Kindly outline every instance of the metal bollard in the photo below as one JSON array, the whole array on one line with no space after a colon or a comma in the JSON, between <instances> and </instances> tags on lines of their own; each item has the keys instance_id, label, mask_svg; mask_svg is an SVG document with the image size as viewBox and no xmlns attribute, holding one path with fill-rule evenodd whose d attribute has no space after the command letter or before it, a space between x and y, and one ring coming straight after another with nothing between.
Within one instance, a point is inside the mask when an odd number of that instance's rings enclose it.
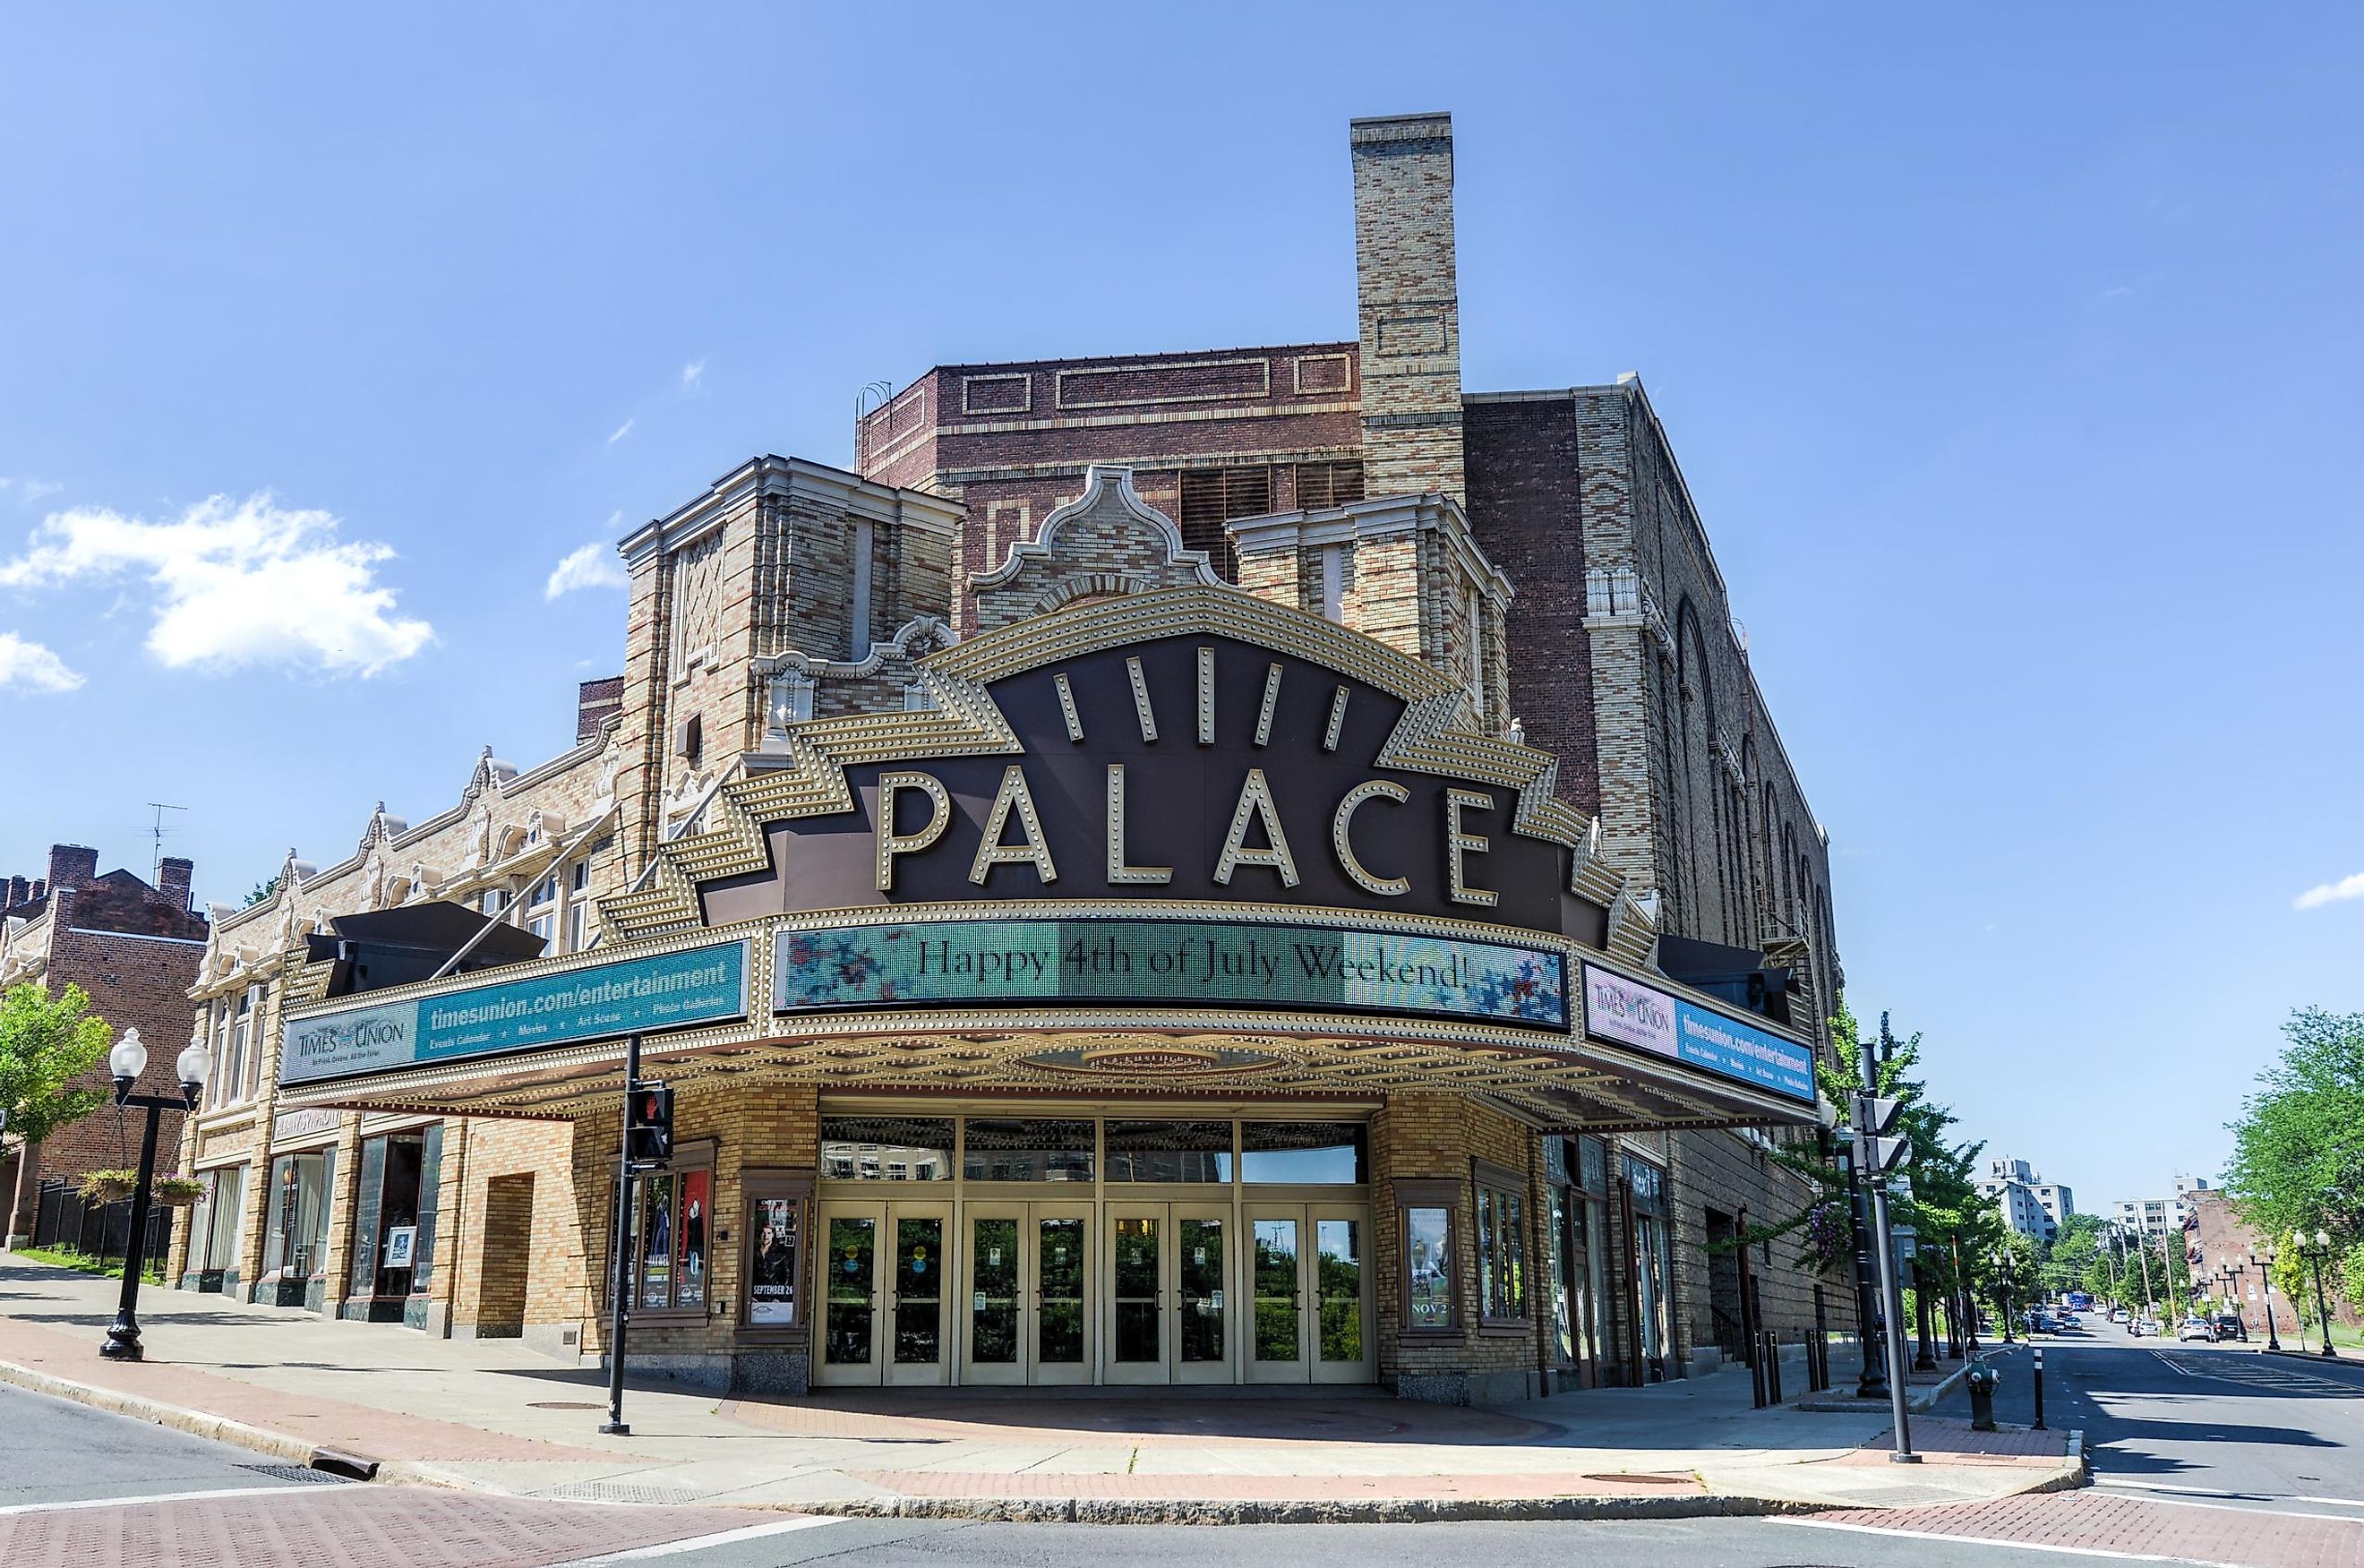
<instances>
[{"instance_id":1,"label":"metal bollard","mask_svg":"<svg viewBox=\"0 0 2364 1568\"><path fill-rule=\"evenodd\" d=\"M1779 1407L1783 1402L1778 1335L1768 1329L1765 1335L1767 1373L1768 1387L1768 1404Z\"/></svg>"},{"instance_id":2,"label":"metal bollard","mask_svg":"<svg viewBox=\"0 0 2364 1568\"><path fill-rule=\"evenodd\" d=\"M2034 1370L2033 1380L2035 1418L2034 1429L2046 1430L2044 1391L2044 1351L2039 1347L2034 1352Z\"/></svg>"}]
</instances>

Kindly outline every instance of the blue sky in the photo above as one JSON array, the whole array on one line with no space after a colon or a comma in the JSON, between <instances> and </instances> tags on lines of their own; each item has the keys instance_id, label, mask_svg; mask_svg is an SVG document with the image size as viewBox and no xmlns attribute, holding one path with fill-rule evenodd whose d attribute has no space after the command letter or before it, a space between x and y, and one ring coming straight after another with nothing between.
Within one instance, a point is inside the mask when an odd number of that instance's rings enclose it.
<instances>
[{"instance_id":1,"label":"blue sky","mask_svg":"<svg viewBox=\"0 0 2364 1568\"><path fill-rule=\"evenodd\" d=\"M1354 332L1346 118L1444 107L1456 116L1466 384L1472 390L1566 385L1640 371L1677 443L1791 753L1833 840L1840 939L1857 1006L1927 1032L1932 1074L1974 1130L2101 1206L2222 1161L2222 1128L2296 1004L2364 1009L2364 895L2295 901L2364 872L2358 696L2359 252L2364 252L2364 28L2352 11L2122 5L1965 13L1900 6L934 7L409 7L390 11L18 8L0 41L0 869L38 873L53 839L144 869L149 800L181 803L167 850L195 857L200 896L234 900L294 847L323 864L350 852L375 800L416 819L449 803L483 744L527 766L569 743L573 681L621 667L621 594L597 582L548 597L552 570L761 450L847 462L856 389L941 362L1350 338Z\"/></svg>"}]
</instances>

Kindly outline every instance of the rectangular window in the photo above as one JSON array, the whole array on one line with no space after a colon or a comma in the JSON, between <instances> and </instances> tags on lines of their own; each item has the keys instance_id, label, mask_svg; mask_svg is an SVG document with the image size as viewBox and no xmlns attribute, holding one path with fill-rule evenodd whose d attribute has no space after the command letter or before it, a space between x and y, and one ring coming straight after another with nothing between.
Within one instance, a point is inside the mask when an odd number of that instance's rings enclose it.
<instances>
[{"instance_id":1,"label":"rectangular window","mask_svg":"<svg viewBox=\"0 0 2364 1568\"><path fill-rule=\"evenodd\" d=\"M1297 506L1303 510L1319 510L1364 500L1364 473L1360 461L1296 464Z\"/></svg>"},{"instance_id":2,"label":"rectangular window","mask_svg":"<svg viewBox=\"0 0 2364 1568\"><path fill-rule=\"evenodd\" d=\"M925 1181L950 1180L953 1174L953 1123L948 1118L880 1117L824 1117L820 1130L820 1172L832 1179Z\"/></svg>"},{"instance_id":3,"label":"rectangular window","mask_svg":"<svg viewBox=\"0 0 2364 1568\"><path fill-rule=\"evenodd\" d=\"M589 862L587 859L575 862L571 869L569 879L570 891L579 894L587 891L589 879Z\"/></svg>"},{"instance_id":4,"label":"rectangular window","mask_svg":"<svg viewBox=\"0 0 2364 1568\"><path fill-rule=\"evenodd\" d=\"M1482 1184L1478 1189L1478 1242L1481 1318L1493 1323L1523 1323L1526 1307L1526 1255L1522 1194L1502 1187Z\"/></svg>"},{"instance_id":5,"label":"rectangular window","mask_svg":"<svg viewBox=\"0 0 2364 1568\"><path fill-rule=\"evenodd\" d=\"M1061 1182L1089 1184L1095 1173L1095 1128L1090 1120L971 1118L964 1124L964 1175L970 1181Z\"/></svg>"},{"instance_id":6,"label":"rectangular window","mask_svg":"<svg viewBox=\"0 0 2364 1568\"><path fill-rule=\"evenodd\" d=\"M674 1169L641 1174L633 1184L632 1244L630 1252L633 1310L641 1314L679 1313L703 1316L708 1305L713 1190L713 1143L707 1140L692 1149L677 1149Z\"/></svg>"},{"instance_id":7,"label":"rectangular window","mask_svg":"<svg viewBox=\"0 0 2364 1568\"><path fill-rule=\"evenodd\" d=\"M1181 518L1179 524L1186 548L1206 550L1210 564L1226 582L1237 582L1237 561L1225 525L1229 520L1270 515L1272 508L1272 473L1268 466L1184 471L1178 474Z\"/></svg>"},{"instance_id":8,"label":"rectangular window","mask_svg":"<svg viewBox=\"0 0 2364 1568\"><path fill-rule=\"evenodd\" d=\"M1232 1125L1230 1121L1110 1120L1106 1123L1106 1180L1114 1183L1230 1183L1232 1164Z\"/></svg>"},{"instance_id":9,"label":"rectangular window","mask_svg":"<svg viewBox=\"0 0 2364 1568\"><path fill-rule=\"evenodd\" d=\"M570 952L579 952L585 950L590 932L589 929L592 908L588 899L576 899L568 907L566 951Z\"/></svg>"},{"instance_id":10,"label":"rectangular window","mask_svg":"<svg viewBox=\"0 0 2364 1568\"><path fill-rule=\"evenodd\" d=\"M1245 1122L1242 1128L1242 1181L1252 1184L1360 1184L1367 1180L1366 1130L1362 1124L1333 1122Z\"/></svg>"}]
</instances>

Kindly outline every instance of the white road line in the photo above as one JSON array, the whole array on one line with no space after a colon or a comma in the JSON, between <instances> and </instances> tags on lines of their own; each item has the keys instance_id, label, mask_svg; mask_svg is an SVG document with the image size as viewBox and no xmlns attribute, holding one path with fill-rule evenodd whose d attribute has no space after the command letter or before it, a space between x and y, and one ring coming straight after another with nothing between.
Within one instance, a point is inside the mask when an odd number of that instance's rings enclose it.
<instances>
[{"instance_id":1,"label":"white road line","mask_svg":"<svg viewBox=\"0 0 2364 1568\"><path fill-rule=\"evenodd\" d=\"M2123 1478L2097 1476L2092 1484L2099 1487L2125 1488L2218 1497L2280 1502L2296 1502L2364 1508L2364 1499L2235 1491L2219 1488L2187 1486Z\"/></svg>"},{"instance_id":2,"label":"white road line","mask_svg":"<svg viewBox=\"0 0 2364 1568\"><path fill-rule=\"evenodd\" d=\"M67 1510L128 1507L180 1501L298 1493L317 1493L324 1490L324 1483L311 1483L275 1486L230 1488L162 1494L138 1495L73 1501L0 1506L0 1517Z\"/></svg>"},{"instance_id":3,"label":"white road line","mask_svg":"<svg viewBox=\"0 0 2364 1568\"><path fill-rule=\"evenodd\" d=\"M2212 1502L2191 1497L2155 1496L2144 1499L2158 1506L2186 1507L2252 1514L2266 1514L2275 1518L2310 1519L2348 1523L2359 1522L2354 1516L2312 1513L2276 1508L2262 1508L2228 1502Z\"/></svg>"},{"instance_id":4,"label":"white road line","mask_svg":"<svg viewBox=\"0 0 2364 1568\"><path fill-rule=\"evenodd\" d=\"M798 1516L751 1526L578 1560L555 1568L597 1568L601 1565L660 1558L796 1531L842 1523L842 1519L831 1517Z\"/></svg>"},{"instance_id":5,"label":"white road line","mask_svg":"<svg viewBox=\"0 0 2364 1568\"><path fill-rule=\"evenodd\" d=\"M2213 1560L2112 1551L2104 1549L1879 1527L1823 1519L1774 1516L1767 1520L1770 1524L1835 1530L1910 1540L1925 1543L1954 1542L2124 1561L2199 1565L2198 1568L2242 1568L2242 1566Z\"/></svg>"}]
</instances>

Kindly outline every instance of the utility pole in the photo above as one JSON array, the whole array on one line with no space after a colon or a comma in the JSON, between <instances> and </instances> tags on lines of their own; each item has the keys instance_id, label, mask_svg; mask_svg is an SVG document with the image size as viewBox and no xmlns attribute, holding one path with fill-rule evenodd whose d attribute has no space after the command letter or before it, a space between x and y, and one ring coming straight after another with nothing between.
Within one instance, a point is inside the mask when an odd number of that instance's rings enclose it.
<instances>
[{"instance_id":1,"label":"utility pole","mask_svg":"<svg viewBox=\"0 0 2364 1568\"><path fill-rule=\"evenodd\" d=\"M1869 1194L1875 1254L1885 1323L1884 1342L1895 1444L1890 1462L1913 1465L1922 1462L1912 1447L1906 1386L1901 1300L1890 1225L1888 1173L1901 1164L1909 1145L1900 1134L1901 1103L1877 1095L1879 1063L1870 1041L1859 1045L1859 1064L1865 1090L1856 1100L1855 1163ZM1880 1038L1883 1055L1889 1047L1887 1018L1883 1014Z\"/></svg>"}]
</instances>

